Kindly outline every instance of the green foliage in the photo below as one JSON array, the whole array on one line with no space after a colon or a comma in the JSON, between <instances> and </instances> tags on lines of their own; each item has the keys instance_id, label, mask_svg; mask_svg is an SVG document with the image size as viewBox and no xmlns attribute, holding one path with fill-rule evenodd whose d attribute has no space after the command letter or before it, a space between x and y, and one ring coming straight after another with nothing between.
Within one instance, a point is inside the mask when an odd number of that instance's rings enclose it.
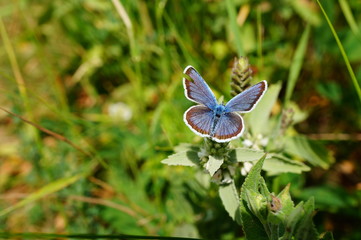
<instances>
[{"instance_id":1,"label":"green foliage","mask_svg":"<svg viewBox=\"0 0 361 240\"><path fill-rule=\"evenodd\" d=\"M178 145L175 149L176 153L171 155L166 159L162 160L162 163L170 165L194 166L196 166L199 160L198 155L199 148L195 146L193 146L189 144L181 144L183 145Z\"/></svg>"},{"instance_id":2,"label":"green foliage","mask_svg":"<svg viewBox=\"0 0 361 240\"><path fill-rule=\"evenodd\" d=\"M241 188L240 200L240 212L242 224L243 229L248 240L249 239L268 239L267 233L263 228L261 220L263 220L262 217L259 219L263 207L265 207L266 202L262 202L262 199L258 198L258 194L257 193L260 174L265 157L264 155L257 163L252 169L249 173Z\"/></svg>"},{"instance_id":3,"label":"green foliage","mask_svg":"<svg viewBox=\"0 0 361 240\"><path fill-rule=\"evenodd\" d=\"M235 159L237 162L256 161L260 159L264 154L264 152L263 151L246 148L234 148L236 149L232 149L229 153L231 159Z\"/></svg>"},{"instance_id":4,"label":"green foliage","mask_svg":"<svg viewBox=\"0 0 361 240\"><path fill-rule=\"evenodd\" d=\"M241 191L241 205L240 205L242 224L246 236L248 240L257 239L310 239L319 239L318 234L312 222L314 207L314 202L312 197L304 204L301 202L295 207L289 193L289 186L284 189L279 195L275 196L270 194L265 183L260 174L265 159L265 155L255 165L249 173L242 186Z\"/></svg>"},{"instance_id":5,"label":"green foliage","mask_svg":"<svg viewBox=\"0 0 361 240\"><path fill-rule=\"evenodd\" d=\"M221 199L226 211L228 212L232 219L238 221L236 222L240 223L239 210L239 195L235 185L234 182L230 182L232 183L221 185L219 187L219 195Z\"/></svg>"},{"instance_id":6,"label":"green foliage","mask_svg":"<svg viewBox=\"0 0 361 240\"><path fill-rule=\"evenodd\" d=\"M28 196L28 197L9 207L0 211L0 216L7 214L12 211L17 209L42 198L45 196L58 191L77 181L82 175L81 176L80 174L75 176L69 177L55 181L43 187L37 191Z\"/></svg>"},{"instance_id":7,"label":"green foliage","mask_svg":"<svg viewBox=\"0 0 361 240\"><path fill-rule=\"evenodd\" d=\"M320 1L323 11L316 1L172 1L162 0L150 1L54 0L50 1L3 1L0 5L0 49L0 106L16 115L0 110L0 214L1 238L109 238L142 237L173 236L209 239L245 239L240 226L242 202L261 237L281 236L286 216L291 235L301 238L314 234L309 225L314 205L318 212L313 221L324 239L333 239L332 232L336 240L360 239L360 203L359 132L361 125L358 81L361 77L360 8L359 0ZM218 98L223 95L225 102L231 98L230 81L234 57L246 56L247 81L242 88L265 79L270 84L267 93L254 111L245 114L245 132L241 139L228 144L200 143L201 139L190 131L182 120L183 113L192 104L185 98L181 80L184 67L191 64L199 70ZM258 175L248 171L267 152L262 169L265 174L258 183L260 190L244 184L246 175ZM268 210L271 202L277 207L277 199L281 199L283 215ZM25 232L54 233L70 233L66 235L29 234ZM269 191L277 192L292 183L275 197ZM274 223L265 228L261 221ZM250 171L260 171L261 166L257 165ZM240 192L246 186L252 189ZM304 202L294 206L293 202Z\"/></svg>"},{"instance_id":8,"label":"green foliage","mask_svg":"<svg viewBox=\"0 0 361 240\"><path fill-rule=\"evenodd\" d=\"M292 63L290 67L289 76L288 76L286 93L285 100L287 104L289 102L298 78L302 67L305 54L310 33L310 25L307 25L307 26L304 32L301 37L294 54Z\"/></svg>"},{"instance_id":9,"label":"green foliage","mask_svg":"<svg viewBox=\"0 0 361 240\"><path fill-rule=\"evenodd\" d=\"M296 173L300 174L303 172L310 171L309 167L303 163L299 161L295 161L281 155L273 155L271 158L264 162L263 169L268 172L269 175L278 175L281 173L289 172L290 173Z\"/></svg>"},{"instance_id":10,"label":"green foliage","mask_svg":"<svg viewBox=\"0 0 361 240\"><path fill-rule=\"evenodd\" d=\"M353 84L357 94L360 102L361 102L361 89L358 81L357 80L350 63L342 44L332 24L329 19L327 14L324 10L319 0L317 0L317 2L319 5L327 21L334 36L341 53L343 58L345 62ZM348 12L347 11L346 15L350 23L350 13ZM346 7L345 3L342 4L344 12L346 9Z\"/></svg>"},{"instance_id":11,"label":"green foliage","mask_svg":"<svg viewBox=\"0 0 361 240\"><path fill-rule=\"evenodd\" d=\"M293 137L287 138L285 148L287 153L294 154L294 155L305 159L309 162L315 166L319 166L325 168L327 168L329 165L333 160L332 158L324 147L320 144L314 141L309 140L303 136L297 136Z\"/></svg>"},{"instance_id":12,"label":"green foliage","mask_svg":"<svg viewBox=\"0 0 361 240\"><path fill-rule=\"evenodd\" d=\"M273 130L271 129L270 128L269 121L271 114L272 109L276 102L280 91L281 89L281 85L279 84L271 84L273 85L269 86L267 91L264 96L260 101L255 109L250 113L249 114L249 121L250 127L252 131L255 135L260 134L269 134L269 132Z\"/></svg>"}]
</instances>

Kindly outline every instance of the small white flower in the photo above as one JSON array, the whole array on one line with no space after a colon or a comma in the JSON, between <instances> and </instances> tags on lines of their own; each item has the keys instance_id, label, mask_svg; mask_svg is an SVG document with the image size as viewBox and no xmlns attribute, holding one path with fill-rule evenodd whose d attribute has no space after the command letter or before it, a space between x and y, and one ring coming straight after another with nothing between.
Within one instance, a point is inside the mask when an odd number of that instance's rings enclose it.
<instances>
[{"instance_id":1,"label":"small white flower","mask_svg":"<svg viewBox=\"0 0 361 240\"><path fill-rule=\"evenodd\" d=\"M269 140L266 136L264 139L263 137L260 141L260 143L263 147L267 146L267 145L269 141Z\"/></svg>"},{"instance_id":2,"label":"small white flower","mask_svg":"<svg viewBox=\"0 0 361 240\"><path fill-rule=\"evenodd\" d=\"M243 145L246 147L250 147L254 144L253 143L251 140L247 139L246 138L243 142Z\"/></svg>"},{"instance_id":3,"label":"small white flower","mask_svg":"<svg viewBox=\"0 0 361 240\"><path fill-rule=\"evenodd\" d=\"M131 109L129 106L122 102L118 102L116 103L110 104L108 107L108 112L109 116L115 120L119 120L128 121L131 119L133 114Z\"/></svg>"},{"instance_id":4,"label":"small white flower","mask_svg":"<svg viewBox=\"0 0 361 240\"><path fill-rule=\"evenodd\" d=\"M226 172L223 177L222 182L221 180L221 184L229 184L233 181L231 175L227 172Z\"/></svg>"},{"instance_id":5,"label":"small white flower","mask_svg":"<svg viewBox=\"0 0 361 240\"><path fill-rule=\"evenodd\" d=\"M241 175L246 176L253 166L254 165L250 162L244 162L243 167L241 169Z\"/></svg>"}]
</instances>

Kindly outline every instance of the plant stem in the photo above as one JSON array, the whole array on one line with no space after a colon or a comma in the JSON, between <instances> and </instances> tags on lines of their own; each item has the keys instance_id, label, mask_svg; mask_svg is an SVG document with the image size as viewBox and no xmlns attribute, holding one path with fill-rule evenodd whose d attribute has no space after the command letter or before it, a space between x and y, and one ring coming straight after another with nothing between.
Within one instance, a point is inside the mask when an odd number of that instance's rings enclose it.
<instances>
[{"instance_id":1,"label":"plant stem","mask_svg":"<svg viewBox=\"0 0 361 240\"><path fill-rule=\"evenodd\" d=\"M317 0L317 2L321 10L324 15L327 22L333 34L338 46L340 50L346 65L350 75L357 94L361 104L361 89L359 85L355 75L349 61L342 44L330 20L329 19L327 14L323 8L322 5L319 0Z\"/></svg>"}]
</instances>

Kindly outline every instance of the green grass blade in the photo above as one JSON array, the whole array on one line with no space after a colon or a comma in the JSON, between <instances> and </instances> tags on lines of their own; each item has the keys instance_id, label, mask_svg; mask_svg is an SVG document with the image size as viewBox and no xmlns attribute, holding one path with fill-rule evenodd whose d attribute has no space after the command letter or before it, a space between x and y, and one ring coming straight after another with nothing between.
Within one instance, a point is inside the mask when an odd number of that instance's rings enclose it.
<instances>
[{"instance_id":1,"label":"green grass blade","mask_svg":"<svg viewBox=\"0 0 361 240\"><path fill-rule=\"evenodd\" d=\"M4 24L2 18L0 18L0 33L4 46L6 52L13 72L21 99L22 100L26 110L29 112L28 96L26 86L26 84L21 72L19 64L17 60L15 52L13 47L12 46L11 42Z\"/></svg>"},{"instance_id":2,"label":"green grass blade","mask_svg":"<svg viewBox=\"0 0 361 240\"><path fill-rule=\"evenodd\" d=\"M25 80L23 77L15 52L2 19L0 16L0 35L12 69L15 79L23 106L27 117L32 120L33 118L33 113L30 107L29 99ZM42 148L42 144L39 133L35 128L29 128L29 132L34 139L39 152L40 152Z\"/></svg>"},{"instance_id":3,"label":"green grass blade","mask_svg":"<svg viewBox=\"0 0 361 240\"><path fill-rule=\"evenodd\" d=\"M186 42L185 37L180 34L178 28L176 24L172 19L172 17L165 13L164 16L163 15L165 21L168 25L178 44L183 53L186 60L189 64L194 62L193 58L191 54L192 50L188 49Z\"/></svg>"},{"instance_id":4,"label":"green grass blade","mask_svg":"<svg viewBox=\"0 0 361 240\"><path fill-rule=\"evenodd\" d=\"M235 8L235 5L233 0L226 0L227 10L229 17L231 32L233 33L236 47L237 49L238 56L245 56L244 50L242 45L241 36L239 28L237 24Z\"/></svg>"},{"instance_id":5,"label":"green grass blade","mask_svg":"<svg viewBox=\"0 0 361 240\"><path fill-rule=\"evenodd\" d=\"M263 34L262 17L262 11L261 7L258 7L257 10L257 54L259 59L258 61L258 65L260 69L263 69L263 51L262 47L263 41ZM260 78L263 79L263 77Z\"/></svg>"},{"instance_id":6,"label":"green grass blade","mask_svg":"<svg viewBox=\"0 0 361 240\"><path fill-rule=\"evenodd\" d=\"M134 31L134 26L132 20L122 3L122 1L112 0L113 5L124 24L127 30L128 39L129 39L130 54L134 67L128 67L133 71L134 68L135 77L128 79L133 79L132 83L135 89L135 94L137 101L139 105L138 108L139 112L142 112L144 107L143 104L143 92L141 68L139 58L140 60L140 52L139 45L136 38Z\"/></svg>"},{"instance_id":7,"label":"green grass blade","mask_svg":"<svg viewBox=\"0 0 361 240\"><path fill-rule=\"evenodd\" d=\"M308 1L299 1L289 0L287 2L300 17L306 22L311 25L316 26L321 22L321 18L320 18L318 13L312 6Z\"/></svg>"},{"instance_id":8,"label":"green grass blade","mask_svg":"<svg viewBox=\"0 0 361 240\"><path fill-rule=\"evenodd\" d=\"M361 37L360 32L360 30L356 22L354 17L353 16L352 12L348 3L348 1L344 0L339 0L339 3L342 11L352 31L356 36Z\"/></svg>"},{"instance_id":9,"label":"green grass blade","mask_svg":"<svg viewBox=\"0 0 361 240\"><path fill-rule=\"evenodd\" d=\"M0 216L4 216L12 211L22 207L39 199L53 193L58 191L74 183L81 178L85 174L77 174L77 175L60 179L48 184L31 194L29 196L15 204L11 206L0 211Z\"/></svg>"},{"instance_id":10,"label":"green grass blade","mask_svg":"<svg viewBox=\"0 0 361 240\"><path fill-rule=\"evenodd\" d=\"M307 47L310 31L310 25L308 24L305 30L302 35L295 52L290 69L287 86L286 93L285 102L288 103L290 99L300 73Z\"/></svg>"},{"instance_id":11,"label":"green grass blade","mask_svg":"<svg viewBox=\"0 0 361 240\"><path fill-rule=\"evenodd\" d=\"M361 89L354 73L349 61L342 44L332 24L329 19L327 14L322 6L322 5L319 0L317 0L317 2L332 32L334 36L341 53L346 65L353 83L355 89L361 104Z\"/></svg>"}]
</instances>

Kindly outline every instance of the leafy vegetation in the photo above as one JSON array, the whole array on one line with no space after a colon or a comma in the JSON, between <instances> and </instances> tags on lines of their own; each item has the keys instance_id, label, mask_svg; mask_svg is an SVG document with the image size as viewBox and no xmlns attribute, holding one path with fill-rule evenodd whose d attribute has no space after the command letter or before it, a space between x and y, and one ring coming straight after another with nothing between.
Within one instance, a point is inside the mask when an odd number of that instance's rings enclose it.
<instances>
[{"instance_id":1,"label":"leafy vegetation","mask_svg":"<svg viewBox=\"0 0 361 240\"><path fill-rule=\"evenodd\" d=\"M1 70L0 93L0 222L2 238L91 238L104 236L129 238L139 236L184 237L206 239L246 239L253 239L257 232L259 239L293 238L304 239L360 239L361 203L360 135L361 121L360 81L361 77L361 4L357 1L257 1L237 0L215 1L117 1L87 0L65 1L22 1L0 2ZM247 85L266 79L270 86L263 99L253 111L244 116L246 130L242 138L227 144L215 144L194 134L183 122L183 113L192 103L185 98L182 84L183 68L191 64L201 73L218 98L231 99L239 79L248 79ZM250 231L248 220L257 222ZM45 235L26 235L29 231Z\"/></svg>"}]
</instances>

